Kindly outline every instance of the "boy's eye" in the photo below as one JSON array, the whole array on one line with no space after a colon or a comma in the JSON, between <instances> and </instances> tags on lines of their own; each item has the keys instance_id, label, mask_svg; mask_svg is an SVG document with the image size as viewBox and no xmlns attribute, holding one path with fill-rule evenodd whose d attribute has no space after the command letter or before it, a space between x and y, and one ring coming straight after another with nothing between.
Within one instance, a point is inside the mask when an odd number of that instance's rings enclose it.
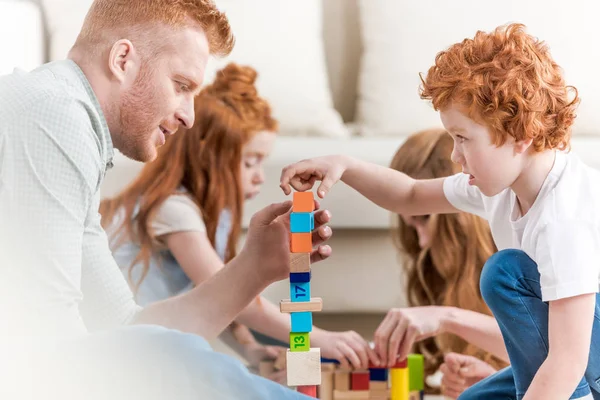
<instances>
[{"instance_id":1,"label":"boy's eye","mask_svg":"<svg viewBox=\"0 0 600 400\"><path fill-rule=\"evenodd\" d=\"M467 139L465 137L461 135L457 135L457 137L458 141L462 143L463 142Z\"/></svg>"},{"instance_id":2,"label":"boy's eye","mask_svg":"<svg viewBox=\"0 0 600 400\"><path fill-rule=\"evenodd\" d=\"M176 82L178 85L180 90L184 92L188 92L189 90L189 86L187 84L180 82Z\"/></svg>"}]
</instances>

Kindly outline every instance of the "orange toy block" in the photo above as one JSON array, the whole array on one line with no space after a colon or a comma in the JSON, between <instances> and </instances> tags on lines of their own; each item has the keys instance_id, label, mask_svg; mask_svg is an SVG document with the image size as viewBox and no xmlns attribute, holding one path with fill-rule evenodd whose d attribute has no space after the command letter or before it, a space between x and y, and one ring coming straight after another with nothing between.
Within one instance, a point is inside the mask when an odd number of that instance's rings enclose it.
<instances>
[{"instance_id":1,"label":"orange toy block","mask_svg":"<svg viewBox=\"0 0 600 400\"><path fill-rule=\"evenodd\" d=\"M312 252L312 233L291 233L290 245L290 249L292 253L308 253Z\"/></svg>"},{"instance_id":2,"label":"orange toy block","mask_svg":"<svg viewBox=\"0 0 600 400\"><path fill-rule=\"evenodd\" d=\"M314 196L312 192L295 192L293 196L293 207L292 212L314 212Z\"/></svg>"}]
</instances>

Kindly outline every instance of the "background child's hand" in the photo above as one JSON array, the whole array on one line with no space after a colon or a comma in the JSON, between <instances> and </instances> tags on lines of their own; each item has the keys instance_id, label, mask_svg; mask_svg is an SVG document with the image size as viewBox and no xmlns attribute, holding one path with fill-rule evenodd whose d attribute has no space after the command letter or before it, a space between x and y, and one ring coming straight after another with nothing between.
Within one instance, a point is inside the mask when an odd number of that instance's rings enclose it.
<instances>
[{"instance_id":1,"label":"background child's hand","mask_svg":"<svg viewBox=\"0 0 600 400\"><path fill-rule=\"evenodd\" d=\"M375 332L374 339L376 353L384 365L392 366L397 360L402 360L406 358L414 342L416 342L435 335L440 332L442 318L445 314L444 307L428 306L421 307L401 308L395 308L390 310Z\"/></svg>"},{"instance_id":2,"label":"background child's hand","mask_svg":"<svg viewBox=\"0 0 600 400\"><path fill-rule=\"evenodd\" d=\"M379 361L377 355L370 347L367 341L354 331L339 332L335 332L320 330L313 330L311 337L311 347L319 347L321 350L321 357L338 360L340 363L340 367L344 368L367 369L370 361L376 365Z\"/></svg>"},{"instance_id":3,"label":"background child's hand","mask_svg":"<svg viewBox=\"0 0 600 400\"><path fill-rule=\"evenodd\" d=\"M304 160L298 162L287 166L282 171L280 182L280 187L287 196L291 193L290 184L296 191L306 191L311 189L316 181L322 181L317 191L319 197L324 198L334 184L340 180L347 167L348 162L348 158L344 156L333 155Z\"/></svg>"},{"instance_id":4,"label":"background child's hand","mask_svg":"<svg viewBox=\"0 0 600 400\"><path fill-rule=\"evenodd\" d=\"M262 345L262 344L255 342L247 345L246 344L244 357L251 368L258 369L261 361L276 360L281 357L285 357L286 348L279 346ZM284 365L283 369L276 370L267 376L265 376L266 378L284 385L286 384L287 376L286 370Z\"/></svg>"},{"instance_id":5,"label":"background child's hand","mask_svg":"<svg viewBox=\"0 0 600 400\"><path fill-rule=\"evenodd\" d=\"M444 361L439 370L444 374L442 380L442 394L448 397L455 399L465 390L476 383L496 372L495 368L483 361L475 357L456 353L449 353L444 356Z\"/></svg>"}]
</instances>

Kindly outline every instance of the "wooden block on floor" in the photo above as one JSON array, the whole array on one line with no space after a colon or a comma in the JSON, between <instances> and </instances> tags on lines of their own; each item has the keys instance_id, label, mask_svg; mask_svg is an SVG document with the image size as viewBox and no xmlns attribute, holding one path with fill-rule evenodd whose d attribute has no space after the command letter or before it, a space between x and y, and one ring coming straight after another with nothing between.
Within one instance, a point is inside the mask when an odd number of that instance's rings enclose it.
<instances>
[{"instance_id":1,"label":"wooden block on floor","mask_svg":"<svg viewBox=\"0 0 600 400\"><path fill-rule=\"evenodd\" d=\"M336 370L336 363L330 362L323 362L322 360L321 367L322 371L332 371L332 372Z\"/></svg>"},{"instance_id":2,"label":"wooden block on floor","mask_svg":"<svg viewBox=\"0 0 600 400\"><path fill-rule=\"evenodd\" d=\"M314 212L314 196L312 192L295 192L293 196L293 203L292 212Z\"/></svg>"},{"instance_id":3,"label":"wooden block on floor","mask_svg":"<svg viewBox=\"0 0 600 400\"><path fill-rule=\"evenodd\" d=\"M298 392L311 397L317 398L317 386L313 385L308 385L310 386L298 386L297 388L297 392Z\"/></svg>"},{"instance_id":4,"label":"wooden block on floor","mask_svg":"<svg viewBox=\"0 0 600 400\"><path fill-rule=\"evenodd\" d=\"M321 298L316 297L309 300L310 301L298 302L293 302L289 299L281 300L280 303L280 312L284 313L301 312L309 311L310 312L318 312L322 311L323 306L323 302Z\"/></svg>"},{"instance_id":5,"label":"wooden block on floor","mask_svg":"<svg viewBox=\"0 0 600 400\"><path fill-rule=\"evenodd\" d=\"M290 351L295 352L309 351L310 347L310 332L290 332Z\"/></svg>"},{"instance_id":6,"label":"wooden block on floor","mask_svg":"<svg viewBox=\"0 0 600 400\"><path fill-rule=\"evenodd\" d=\"M387 398L389 394L389 390L387 388L385 389L371 389L369 390L370 394L370 398L376 397Z\"/></svg>"},{"instance_id":7,"label":"wooden block on floor","mask_svg":"<svg viewBox=\"0 0 600 400\"><path fill-rule=\"evenodd\" d=\"M292 212L290 215L290 232L295 233L308 233L312 232L314 225L314 217L313 213L305 212Z\"/></svg>"},{"instance_id":8,"label":"wooden block on floor","mask_svg":"<svg viewBox=\"0 0 600 400\"><path fill-rule=\"evenodd\" d=\"M294 312L289 315L291 315L291 332L311 332L313 323L312 320L312 312Z\"/></svg>"},{"instance_id":9,"label":"wooden block on floor","mask_svg":"<svg viewBox=\"0 0 600 400\"><path fill-rule=\"evenodd\" d=\"M409 400L423 400L423 397L421 391L413 391L409 393Z\"/></svg>"},{"instance_id":10,"label":"wooden block on floor","mask_svg":"<svg viewBox=\"0 0 600 400\"><path fill-rule=\"evenodd\" d=\"M346 391L334 390L334 397L333 395L334 400L369 400L369 391Z\"/></svg>"},{"instance_id":11,"label":"wooden block on floor","mask_svg":"<svg viewBox=\"0 0 600 400\"><path fill-rule=\"evenodd\" d=\"M286 353L287 363L287 386L321 385L320 348L312 348L307 352L292 352L288 350Z\"/></svg>"},{"instance_id":12,"label":"wooden block on floor","mask_svg":"<svg viewBox=\"0 0 600 400\"><path fill-rule=\"evenodd\" d=\"M321 367L322 371L321 372L321 384L318 391L319 393L319 399L324 400L333 400L333 384L334 386L333 377L334 373L330 370L324 370L324 365L327 365L322 363Z\"/></svg>"},{"instance_id":13,"label":"wooden block on floor","mask_svg":"<svg viewBox=\"0 0 600 400\"><path fill-rule=\"evenodd\" d=\"M340 370L336 370L334 376L334 389L341 391L349 391L350 389L350 372L348 371Z\"/></svg>"},{"instance_id":14,"label":"wooden block on floor","mask_svg":"<svg viewBox=\"0 0 600 400\"><path fill-rule=\"evenodd\" d=\"M388 384L387 380L385 381L375 381L371 380L369 383L369 388L373 390L387 390L388 388Z\"/></svg>"},{"instance_id":15,"label":"wooden block on floor","mask_svg":"<svg viewBox=\"0 0 600 400\"><path fill-rule=\"evenodd\" d=\"M310 254L308 253L290 253L290 272L292 273L311 272Z\"/></svg>"},{"instance_id":16,"label":"wooden block on floor","mask_svg":"<svg viewBox=\"0 0 600 400\"><path fill-rule=\"evenodd\" d=\"M290 297L292 302L301 302L309 300L311 297L311 289L310 282L290 282Z\"/></svg>"},{"instance_id":17,"label":"wooden block on floor","mask_svg":"<svg viewBox=\"0 0 600 400\"><path fill-rule=\"evenodd\" d=\"M351 382L350 387L352 391L360 391L369 390L369 371L353 371L350 378Z\"/></svg>"},{"instance_id":18,"label":"wooden block on floor","mask_svg":"<svg viewBox=\"0 0 600 400\"><path fill-rule=\"evenodd\" d=\"M310 282L311 278L311 272L309 271L310 272L290 273L289 276L290 283L303 283Z\"/></svg>"},{"instance_id":19,"label":"wooden block on floor","mask_svg":"<svg viewBox=\"0 0 600 400\"><path fill-rule=\"evenodd\" d=\"M369 369L370 373L370 381L380 381L387 382L388 380L388 369L380 368L371 368Z\"/></svg>"},{"instance_id":20,"label":"wooden block on floor","mask_svg":"<svg viewBox=\"0 0 600 400\"><path fill-rule=\"evenodd\" d=\"M312 252L312 233L290 233L290 249L292 253L308 253Z\"/></svg>"}]
</instances>

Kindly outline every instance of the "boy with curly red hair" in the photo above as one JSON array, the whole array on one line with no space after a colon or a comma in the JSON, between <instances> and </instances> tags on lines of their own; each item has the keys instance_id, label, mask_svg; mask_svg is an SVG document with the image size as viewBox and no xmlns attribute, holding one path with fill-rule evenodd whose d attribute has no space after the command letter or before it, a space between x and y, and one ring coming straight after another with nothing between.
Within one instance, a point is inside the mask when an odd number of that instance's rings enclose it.
<instances>
[{"instance_id":1,"label":"boy with curly red hair","mask_svg":"<svg viewBox=\"0 0 600 400\"><path fill-rule=\"evenodd\" d=\"M292 185L297 190L308 190L320 179L318 194L323 198L337 180L341 180L377 204L393 212L407 216L466 211L488 219L498 252L489 258L481 274L480 290L496 321L479 313L455 310L440 314L435 324L396 318L394 313L387 315L375 334L376 351L387 364L406 354L414 342L446 330L502 358L510 360L511 366L477 383L462 393L458 399L553 399L600 398L600 310L598 292L600 249L600 174L587 166L575 155L568 152L572 125L579 100L576 89L566 85L560 68L553 60L545 44L525 32L523 24L509 24L489 33L481 32L440 52L422 82L421 97L431 101L454 142L452 160L462 166L462 173L445 178L423 180L413 179L397 171L342 156L329 156L306 160L288 166L282 171L281 186L286 194Z\"/></svg>"}]
</instances>

